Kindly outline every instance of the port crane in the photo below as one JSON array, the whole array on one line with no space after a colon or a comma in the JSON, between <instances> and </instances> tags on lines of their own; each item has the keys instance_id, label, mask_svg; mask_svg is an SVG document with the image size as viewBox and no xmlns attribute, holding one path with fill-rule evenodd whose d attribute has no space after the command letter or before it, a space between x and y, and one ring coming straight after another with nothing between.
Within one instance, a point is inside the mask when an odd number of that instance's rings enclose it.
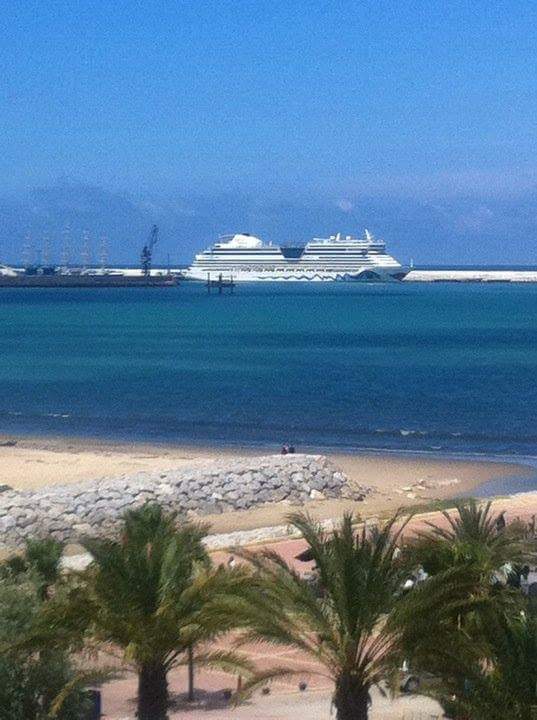
<instances>
[{"instance_id":1,"label":"port crane","mask_svg":"<svg viewBox=\"0 0 537 720\"><path fill-rule=\"evenodd\" d=\"M159 230L157 225L153 225L147 242L144 246L141 253L141 264L142 274L147 278L149 278L151 273L151 268L153 249L158 239Z\"/></svg>"}]
</instances>

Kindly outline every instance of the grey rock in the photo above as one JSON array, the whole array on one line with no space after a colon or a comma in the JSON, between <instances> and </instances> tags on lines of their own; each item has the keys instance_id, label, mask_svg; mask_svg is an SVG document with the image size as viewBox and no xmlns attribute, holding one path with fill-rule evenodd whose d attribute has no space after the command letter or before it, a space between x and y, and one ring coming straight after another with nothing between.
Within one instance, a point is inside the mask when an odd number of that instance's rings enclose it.
<instances>
[{"instance_id":1,"label":"grey rock","mask_svg":"<svg viewBox=\"0 0 537 720\"><path fill-rule=\"evenodd\" d=\"M343 496L359 499L364 497L371 489L362 487L350 489L344 474L327 459L318 455L310 456L297 454L292 456L272 456L234 460L224 459L197 463L189 468L179 467L157 472L142 471L132 475L52 487L35 491L17 492L10 489L0 493L0 530L4 544L18 544L30 535L54 535L62 538L90 535L112 536L117 529L126 510L150 502L158 501L166 508L180 512L201 515L248 508L265 503L282 502L301 504L312 499Z\"/></svg>"},{"instance_id":2,"label":"grey rock","mask_svg":"<svg viewBox=\"0 0 537 720\"><path fill-rule=\"evenodd\" d=\"M11 529L16 527L16 523L15 518L9 515L5 515L0 518L0 532L5 532Z\"/></svg>"}]
</instances>

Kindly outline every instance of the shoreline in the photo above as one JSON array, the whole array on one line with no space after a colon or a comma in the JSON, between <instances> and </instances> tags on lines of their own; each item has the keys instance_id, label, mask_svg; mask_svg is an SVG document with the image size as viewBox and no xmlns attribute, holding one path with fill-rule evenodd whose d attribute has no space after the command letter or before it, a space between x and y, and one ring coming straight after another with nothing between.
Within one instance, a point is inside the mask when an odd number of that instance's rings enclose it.
<instances>
[{"instance_id":1,"label":"shoreline","mask_svg":"<svg viewBox=\"0 0 537 720\"><path fill-rule=\"evenodd\" d=\"M522 487L521 492L537 489L537 468L514 459L448 456L439 454L349 451L299 447L298 452L326 455L347 474L350 484L371 486L375 491L361 502L340 499L311 501L305 507L317 519L336 517L348 510L364 517L389 515L399 507L428 505L471 494L486 483L509 482L510 477ZM51 485L118 477L143 471L157 471L229 457L279 454L278 446L253 447L249 445L219 446L198 446L165 443L131 442L74 437L34 437L1 435L0 440L0 482L19 490L40 488ZM211 526L211 532L222 533L282 524L292 508L287 503L275 503L256 508L203 517Z\"/></svg>"},{"instance_id":2,"label":"shoreline","mask_svg":"<svg viewBox=\"0 0 537 720\"><path fill-rule=\"evenodd\" d=\"M243 455L280 454L281 442L240 440L236 441L221 440L181 441L135 438L116 436L34 433L0 432L0 449L11 445L30 449L43 448L53 451L62 451L66 448L75 451L93 450L129 454L140 451L153 454L157 451L184 453L185 457L215 455ZM296 453L307 454L318 454L330 456L392 456L403 459L408 458L441 461L457 461L480 464L489 463L534 468L537 477L537 455L473 451L449 450L444 447L436 449L411 449L395 447L355 446L345 444L331 445L301 443L296 446Z\"/></svg>"}]
</instances>

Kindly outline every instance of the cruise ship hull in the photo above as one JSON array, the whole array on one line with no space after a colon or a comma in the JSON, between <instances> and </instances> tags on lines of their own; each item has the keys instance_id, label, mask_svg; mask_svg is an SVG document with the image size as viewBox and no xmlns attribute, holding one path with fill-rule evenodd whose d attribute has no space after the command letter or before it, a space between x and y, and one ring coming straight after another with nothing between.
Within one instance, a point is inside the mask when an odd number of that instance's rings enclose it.
<instances>
[{"instance_id":1,"label":"cruise ship hull","mask_svg":"<svg viewBox=\"0 0 537 720\"><path fill-rule=\"evenodd\" d=\"M369 268L358 269L350 271L329 271L307 270L296 267L278 271L262 270L246 270L229 268L221 273L209 272L201 268L191 267L186 271L185 278L189 280L199 281L218 280L220 273L223 280L232 280L236 282L370 282L394 282L402 280L410 269L401 267L397 268L387 268L377 267L373 270Z\"/></svg>"}]
</instances>

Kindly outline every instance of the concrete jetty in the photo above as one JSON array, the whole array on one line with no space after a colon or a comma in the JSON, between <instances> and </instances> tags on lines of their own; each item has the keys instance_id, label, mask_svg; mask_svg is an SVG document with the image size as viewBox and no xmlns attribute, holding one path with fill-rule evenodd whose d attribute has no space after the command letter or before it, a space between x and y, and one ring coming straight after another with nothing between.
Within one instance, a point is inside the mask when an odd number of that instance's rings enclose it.
<instances>
[{"instance_id":1,"label":"concrete jetty","mask_svg":"<svg viewBox=\"0 0 537 720\"><path fill-rule=\"evenodd\" d=\"M488 270L478 269L458 270L441 269L437 270L411 270L404 279L405 282L473 282L492 283L496 282L507 283L532 283L537 282L537 270Z\"/></svg>"}]
</instances>

